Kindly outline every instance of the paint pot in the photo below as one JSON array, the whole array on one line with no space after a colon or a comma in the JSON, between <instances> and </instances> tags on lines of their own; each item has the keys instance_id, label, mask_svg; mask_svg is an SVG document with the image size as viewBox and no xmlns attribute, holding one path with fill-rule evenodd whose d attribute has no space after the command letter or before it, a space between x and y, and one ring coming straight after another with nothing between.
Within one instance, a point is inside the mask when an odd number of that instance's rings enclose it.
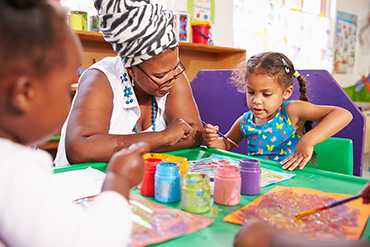
<instances>
[{"instance_id":1,"label":"paint pot","mask_svg":"<svg viewBox=\"0 0 370 247\"><path fill-rule=\"evenodd\" d=\"M155 200L160 202L167 203L171 203L178 202L181 196L180 187L180 177L179 166L177 163L169 162L165 162L157 164L155 175Z\"/></svg>"},{"instance_id":2,"label":"paint pot","mask_svg":"<svg viewBox=\"0 0 370 247\"><path fill-rule=\"evenodd\" d=\"M261 172L260 161L256 159L241 159L239 163L240 172L241 176L242 183L241 188L241 194L246 195L256 195L260 193L261 189Z\"/></svg>"},{"instance_id":3,"label":"paint pot","mask_svg":"<svg viewBox=\"0 0 370 247\"><path fill-rule=\"evenodd\" d=\"M182 181L182 190L181 205L183 210L194 213L204 213L209 211L210 207L210 195L209 176L202 174L184 174Z\"/></svg>"},{"instance_id":4,"label":"paint pot","mask_svg":"<svg viewBox=\"0 0 370 247\"><path fill-rule=\"evenodd\" d=\"M145 172L143 180L141 184L141 186L140 191L142 195L152 197L154 196L155 186L155 173L157 164L162 162L162 160L160 159L154 158L144 159L145 165Z\"/></svg>"},{"instance_id":5,"label":"paint pot","mask_svg":"<svg viewBox=\"0 0 370 247\"><path fill-rule=\"evenodd\" d=\"M239 167L228 165L222 165L218 166L215 174L214 189L214 202L218 204L231 206L239 204L240 200L241 179Z\"/></svg>"}]
</instances>

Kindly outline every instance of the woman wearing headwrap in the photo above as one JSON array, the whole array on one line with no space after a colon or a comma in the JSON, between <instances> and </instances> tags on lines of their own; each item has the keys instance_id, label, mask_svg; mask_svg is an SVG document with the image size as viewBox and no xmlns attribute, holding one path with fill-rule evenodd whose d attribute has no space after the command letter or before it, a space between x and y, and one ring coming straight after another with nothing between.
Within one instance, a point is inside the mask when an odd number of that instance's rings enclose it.
<instances>
[{"instance_id":1,"label":"woman wearing headwrap","mask_svg":"<svg viewBox=\"0 0 370 247\"><path fill-rule=\"evenodd\" d=\"M118 56L114 58L105 58L91 66L82 76L73 102L71 111L63 127L57 155L55 162L57 166L86 162L107 162L111 156L115 152L134 143L145 140L154 152L165 151L187 148L200 145L201 139L201 124L198 110L194 100L188 80L184 72L185 68L179 59L178 48L174 26L174 15L170 12L165 12L160 5L154 4L149 0L96 0L95 5L98 11L100 26L106 40L111 43Z\"/></svg>"}]
</instances>

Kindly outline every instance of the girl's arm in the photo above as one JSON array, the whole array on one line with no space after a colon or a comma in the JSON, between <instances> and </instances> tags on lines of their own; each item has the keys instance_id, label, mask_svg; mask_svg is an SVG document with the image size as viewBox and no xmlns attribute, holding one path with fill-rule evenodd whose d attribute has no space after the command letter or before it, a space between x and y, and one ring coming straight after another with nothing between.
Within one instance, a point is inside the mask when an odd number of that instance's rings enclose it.
<instances>
[{"instance_id":1,"label":"girl's arm","mask_svg":"<svg viewBox=\"0 0 370 247\"><path fill-rule=\"evenodd\" d=\"M208 147L226 150L230 150L234 148L234 145L218 135L216 131L220 130L219 129L218 126L212 126L211 124L207 124L203 130L203 138L207 146ZM234 123L230 130L226 133L226 136L235 142L238 143L243 139L243 136L240 130L240 126L243 115L237 119Z\"/></svg>"},{"instance_id":2,"label":"girl's arm","mask_svg":"<svg viewBox=\"0 0 370 247\"><path fill-rule=\"evenodd\" d=\"M311 158L314 145L321 142L335 134L349 124L352 119L352 114L347 110L339 107L331 106L320 106L312 104L308 102L300 101L290 102L287 109L289 117L298 133L301 135L303 134L303 129L305 121L310 121L319 122L314 128L302 136L301 140L299 142L293 155L282 161L279 163L284 164L283 169L289 168L290 171L294 169L299 165L302 170Z\"/></svg>"}]
</instances>

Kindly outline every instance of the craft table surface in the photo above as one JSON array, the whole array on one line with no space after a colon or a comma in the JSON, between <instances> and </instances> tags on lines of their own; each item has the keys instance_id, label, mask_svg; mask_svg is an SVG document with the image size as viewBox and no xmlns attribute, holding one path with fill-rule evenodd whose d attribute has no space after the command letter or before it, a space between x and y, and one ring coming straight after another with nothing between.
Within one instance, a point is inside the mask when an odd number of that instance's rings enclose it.
<instances>
[{"instance_id":1,"label":"craft table surface","mask_svg":"<svg viewBox=\"0 0 370 247\"><path fill-rule=\"evenodd\" d=\"M360 177L346 175L320 170L316 168L312 168L307 165L302 171L297 169L293 172L297 175L291 179L267 186L261 189L261 194L254 196L241 195L240 203L235 206L226 206L218 205L212 202L212 206L218 206L218 217L211 217L207 216L208 213L202 214L198 214L214 220L214 222L208 227L188 235L183 236L161 243L150 246L172 246L176 247L189 246L232 246L233 240L235 235L242 226L229 223L222 220L225 216L237 210L273 188L277 185L284 186L309 188L327 192L347 194L352 195L356 195L368 180ZM205 147L198 147L189 149L167 152L169 154L185 157L189 160L194 160L206 158L213 154L221 155L235 160L239 160L243 158L250 158L250 156L231 152L213 149L208 149ZM88 163L59 168L55 168L54 172L62 172L66 171L84 169L90 166L105 172L106 163ZM282 172L281 166L277 164L277 162L261 159L261 167L272 170ZM361 239L370 239L370 224L368 220ZM163 204L163 205L181 210L181 202L170 204ZM138 195L140 194L138 189L132 189L131 193ZM144 197L150 200L155 201L152 197Z\"/></svg>"}]
</instances>

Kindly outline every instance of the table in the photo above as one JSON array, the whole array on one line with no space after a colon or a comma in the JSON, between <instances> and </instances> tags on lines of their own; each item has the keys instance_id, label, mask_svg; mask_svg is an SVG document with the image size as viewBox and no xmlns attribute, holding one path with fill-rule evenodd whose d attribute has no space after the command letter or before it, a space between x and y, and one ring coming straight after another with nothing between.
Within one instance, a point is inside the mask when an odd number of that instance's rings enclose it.
<instances>
[{"instance_id":1,"label":"table","mask_svg":"<svg viewBox=\"0 0 370 247\"><path fill-rule=\"evenodd\" d=\"M215 220L209 227L190 234L161 243L151 246L159 246L167 247L174 246L178 247L183 246L232 246L233 240L235 235L241 226L222 221L225 216L237 210L257 198L259 195L253 196L241 195L240 203L235 206L225 206L219 205L213 203L212 206L217 205L218 209L218 217L207 217ZM266 193L277 185L295 187L301 187L315 189L321 191L356 195L367 181L366 179L359 177L341 174L320 170L317 168L306 167L302 171L298 170L292 171L297 175L291 179L275 184L267 186L261 189L261 194ZM222 155L235 160L239 160L243 158L250 158L250 156L226 151L203 147L197 147L178 151L166 152L168 154L185 157L189 160L193 160L206 158L213 154ZM65 171L83 169L89 166L104 171L107 163L86 163L88 164L74 165L62 168L55 168L55 172L61 172ZM261 167L268 169L282 172L281 166L277 162L261 159ZM361 239L370 239L370 225L369 219L362 235ZM169 207L181 209L181 202L170 204L162 204ZM132 194L140 195L138 189L131 189ZM144 197L150 200L155 201L154 198ZM203 216L208 213L203 214L198 214Z\"/></svg>"}]
</instances>

